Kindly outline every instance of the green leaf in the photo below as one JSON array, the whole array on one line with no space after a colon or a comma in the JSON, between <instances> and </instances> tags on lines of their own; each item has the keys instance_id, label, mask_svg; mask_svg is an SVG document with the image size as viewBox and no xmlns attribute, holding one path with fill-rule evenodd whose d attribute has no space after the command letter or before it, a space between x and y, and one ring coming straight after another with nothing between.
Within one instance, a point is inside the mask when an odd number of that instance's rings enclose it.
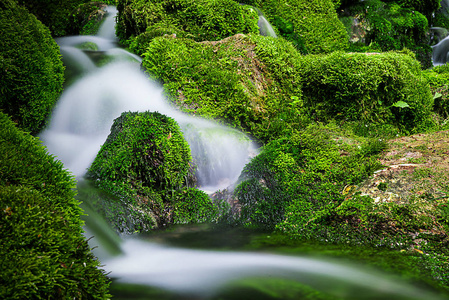
<instances>
[{"instance_id":1,"label":"green leaf","mask_svg":"<svg viewBox=\"0 0 449 300\"><path fill-rule=\"evenodd\" d=\"M392 106L402 108L411 107L408 105L409 104L403 101L397 101L397 102L392 105Z\"/></svg>"},{"instance_id":2,"label":"green leaf","mask_svg":"<svg viewBox=\"0 0 449 300\"><path fill-rule=\"evenodd\" d=\"M438 98L442 97L442 94L438 92L437 91L433 97L434 100Z\"/></svg>"}]
</instances>

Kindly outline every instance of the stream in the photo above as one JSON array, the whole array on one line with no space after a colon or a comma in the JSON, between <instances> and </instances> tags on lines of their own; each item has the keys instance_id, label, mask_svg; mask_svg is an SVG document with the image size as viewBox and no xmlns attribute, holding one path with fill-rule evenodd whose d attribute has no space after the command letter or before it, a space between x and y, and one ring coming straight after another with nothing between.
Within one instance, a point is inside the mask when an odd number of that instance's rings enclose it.
<instances>
[{"instance_id":1,"label":"stream","mask_svg":"<svg viewBox=\"0 0 449 300\"><path fill-rule=\"evenodd\" d=\"M186 226L160 234L117 236L93 210L85 207L88 216L85 231L90 244L113 280L112 291L117 293L113 299L300 299L312 293L307 291L311 288L321 291L336 299L443 299L435 291L417 286L398 277L368 268L359 264L338 261L334 259L304 255L284 255L268 252L245 251L245 244L251 240L250 233L238 247L229 246L240 240L239 233L233 231L232 235L215 229L193 228ZM205 191L210 192L225 188L236 181L245 164L258 153L258 147L248 137L237 131L198 117L185 115L167 102L163 95L162 86L150 81L140 69L141 58L119 48L114 33L115 8L109 7L109 16L96 36L76 36L57 39L70 79L54 111L48 128L39 136L51 153L58 157L82 184L85 173L109 134L113 120L126 111L157 111L173 118L178 122L191 148L193 157L200 156L206 162L198 171L199 187ZM206 236L212 236L223 245L217 249L207 242ZM180 241L184 236L188 242L170 243L174 235ZM192 238L201 246L191 247ZM96 44L97 50L91 50L92 44Z\"/></svg>"}]
</instances>

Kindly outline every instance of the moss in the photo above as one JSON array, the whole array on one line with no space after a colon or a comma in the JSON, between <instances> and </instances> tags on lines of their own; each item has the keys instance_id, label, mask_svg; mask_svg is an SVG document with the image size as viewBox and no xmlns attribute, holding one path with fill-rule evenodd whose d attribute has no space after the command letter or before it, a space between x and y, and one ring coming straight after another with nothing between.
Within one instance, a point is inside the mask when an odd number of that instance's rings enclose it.
<instances>
[{"instance_id":1,"label":"moss","mask_svg":"<svg viewBox=\"0 0 449 300\"><path fill-rule=\"evenodd\" d=\"M108 284L104 272L98 268L100 264L91 253L89 247L82 234L81 210L78 201L74 199L75 180L63 167L62 163L50 155L37 139L16 128L11 120L4 114L0 112L0 201L2 205L2 211L0 215L0 236L2 243L0 250L0 259L2 267L0 297L4 299L43 298L90 298L103 299L109 297L107 292Z\"/></svg>"},{"instance_id":2,"label":"moss","mask_svg":"<svg viewBox=\"0 0 449 300\"><path fill-rule=\"evenodd\" d=\"M35 134L45 126L46 120L62 90L64 71L58 47L47 28L25 9L16 5L14 1L5 0L0 7L0 37L2 41L0 48L0 110L10 115L20 127Z\"/></svg>"},{"instance_id":3,"label":"moss","mask_svg":"<svg viewBox=\"0 0 449 300\"><path fill-rule=\"evenodd\" d=\"M306 117L298 114L298 110L301 93L299 66L299 54L292 45L284 40L256 35L237 35L218 42L206 42L198 43L191 40L167 37L154 39L145 53L143 65L152 77L163 82L165 91L177 105L187 112L224 120L233 126L240 128L264 141L278 136L290 126L297 126L305 121Z\"/></svg>"},{"instance_id":4,"label":"moss","mask_svg":"<svg viewBox=\"0 0 449 300\"><path fill-rule=\"evenodd\" d=\"M260 226L272 228L289 218L295 207L302 216L288 223L296 229L324 216L340 204L344 198L341 193L345 186L358 183L380 166L373 158L378 151L382 149L382 144L370 143L362 138L356 138L343 132L333 125L311 125L304 130L275 140L265 146L260 154L245 166L235 193L238 200L241 205L241 212L240 221L249 226Z\"/></svg>"},{"instance_id":5,"label":"moss","mask_svg":"<svg viewBox=\"0 0 449 300\"><path fill-rule=\"evenodd\" d=\"M173 222L199 222L204 219L206 210L212 207L210 201L206 201L205 194L195 189L182 189L192 185L193 179L190 150L177 123L172 119L156 112L132 113L128 111L115 120L111 129L111 133L92 164L87 175L96 185L105 191L117 197L114 201L119 202L108 205L102 205L103 215L109 215L110 220L125 218L121 225L114 226L126 232L133 231L143 231ZM119 215L126 211L132 211L133 219L139 220L139 227L135 224L127 225L129 221L126 216ZM170 212L175 209L175 216ZM209 213L214 214L213 209Z\"/></svg>"},{"instance_id":6,"label":"moss","mask_svg":"<svg viewBox=\"0 0 449 300\"><path fill-rule=\"evenodd\" d=\"M90 2L83 4L79 5L76 10L75 10L70 14L69 21L71 25L70 32L71 35L95 35L98 31L106 14L105 9L107 5L103 2Z\"/></svg>"},{"instance_id":7,"label":"moss","mask_svg":"<svg viewBox=\"0 0 449 300\"><path fill-rule=\"evenodd\" d=\"M202 223L214 221L218 216L218 211L216 206L211 201L208 195L204 192L194 188L185 188L175 192L171 200L172 212L171 212L174 224Z\"/></svg>"},{"instance_id":8,"label":"moss","mask_svg":"<svg viewBox=\"0 0 449 300\"><path fill-rule=\"evenodd\" d=\"M327 0L272 0L266 1L258 0L254 0L249 3L261 8L269 20L273 24L280 24L275 20L283 19L289 22L293 25L293 33L300 37L308 53L328 53L340 50L346 50L348 47L348 39L347 34L343 25L338 18L333 1Z\"/></svg>"},{"instance_id":9,"label":"moss","mask_svg":"<svg viewBox=\"0 0 449 300\"><path fill-rule=\"evenodd\" d=\"M301 69L303 84L304 105L305 111L317 120L323 121L331 119L343 121L359 120L371 124L392 124L405 131L419 131L433 125L430 119L433 103L433 98L430 92L427 82L423 76L419 64L412 56L394 52L366 54L336 52L327 56L307 56L302 60Z\"/></svg>"},{"instance_id":10,"label":"moss","mask_svg":"<svg viewBox=\"0 0 449 300\"><path fill-rule=\"evenodd\" d=\"M435 112L443 118L446 119L449 117L449 97L448 93L449 77L449 70L448 65L444 65L440 66L436 66L429 70L424 71L423 75L427 80L429 82L430 88L434 98L434 104L433 108Z\"/></svg>"},{"instance_id":11,"label":"moss","mask_svg":"<svg viewBox=\"0 0 449 300\"><path fill-rule=\"evenodd\" d=\"M391 0L383 1L385 2L395 2L405 8L409 8L419 12L426 16L429 20L432 16L432 14L436 12L441 6L440 3L442 2L439 0L397 0L393 1Z\"/></svg>"},{"instance_id":12,"label":"moss","mask_svg":"<svg viewBox=\"0 0 449 300\"><path fill-rule=\"evenodd\" d=\"M49 28L53 36L62 36L70 34L73 34L70 19L70 15L80 5L90 1L88 0L70 0L66 1L44 0L17 0L18 4L25 7L42 22L45 26Z\"/></svg>"},{"instance_id":13,"label":"moss","mask_svg":"<svg viewBox=\"0 0 449 300\"><path fill-rule=\"evenodd\" d=\"M175 34L179 37L188 37L197 41L214 40L219 40L238 33L254 33L258 32L257 22L258 18L256 11L248 6L242 5L235 1L231 0L217 0L219 1L205 0L198 1L190 0L167 0L152 2L141 0L120 0L117 5L119 11L117 28L119 37L123 42L131 37L136 37L142 34L148 38L164 33Z\"/></svg>"},{"instance_id":14,"label":"moss","mask_svg":"<svg viewBox=\"0 0 449 300\"><path fill-rule=\"evenodd\" d=\"M351 50L359 52L372 51L383 51L400 50L407 48L415 53L416 57L421 63L423 70L432 66L431 56L432 51L429 45L429 38L428 33L429 25L428 18L420 12L396 3L387 3L377 0L370 0L361 2L345 9L341 14L342 19L346 18L347 13L355 17L356 23L351 18L351 22L345 22L348 31L352 42L356 42L360 44L352 43Z\"/></svg>"}]
</instances>

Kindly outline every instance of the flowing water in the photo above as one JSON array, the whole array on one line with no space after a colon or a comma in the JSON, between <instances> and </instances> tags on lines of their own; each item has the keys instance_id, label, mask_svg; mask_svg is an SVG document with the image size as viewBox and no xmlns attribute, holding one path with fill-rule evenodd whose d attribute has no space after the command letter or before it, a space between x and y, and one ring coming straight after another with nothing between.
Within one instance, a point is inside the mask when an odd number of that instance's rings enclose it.
<instances>
[{"instance_id":1,"label":"flowing water","mask_svg":"<svg viewBox=\"0 0 449 300\"><path fill-rule=\"evenodd\" d=\"M277 36L273 28L267 19L266 19L261 10L257 9L256 10L257 12L259 17L258 21L258 25L260 34L264 36L268 36L272 37L277 38Z\"/></svg>"},{"instance_id":2,"label":"flowing water","mask_svg":"<svg viewBox=\"0 0 449 300\"><path fill-rule=\"evenodd\" d=\"M228 186L236 180L246 162L257 153L257 149L250 139L237 131L223 127L213 122L183 114L168 104L162 95L162 88L148 79L140 70L140 58L118 48L110 27L114 24L114 11L110 14L98 36L86 36L66 37L57 40L62 52L65 64L75 72L73 83L65 89L54 111L49 127L41 134L41 138L51 153L55 154L80 181L107 136L114 118L126 111L158 111L174 118L180 125L196 159L206 161L200 167L198 175L202 189L215 190ZM116 281L168 290L178 295L177 299L212 299L236 280L256 278L267 280L279 279L302 283L345 299L440 299L436 294L399 280L390 278L354 265L346 265L316 258L236 251L195 250L164 245L157 241L134 236L119 238L94 211L88 211L90 221L86 231L87 236L101 232L105 239L95 238L89 242L99 247L96 253L100 258L105 268ZM96 43L98 51L78 49L86 42ZM258 299L250 296L242 298L242 293L228 299ZM106 244L112 245L117 251L105 251ZM112 252L122 252L112 256Z\"/></svg>"}]
</instances>

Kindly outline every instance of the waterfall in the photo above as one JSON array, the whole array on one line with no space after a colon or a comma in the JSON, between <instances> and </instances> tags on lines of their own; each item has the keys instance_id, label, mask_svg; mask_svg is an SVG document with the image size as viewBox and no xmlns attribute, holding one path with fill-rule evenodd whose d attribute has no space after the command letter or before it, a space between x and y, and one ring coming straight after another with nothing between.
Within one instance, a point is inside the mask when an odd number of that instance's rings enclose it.
<instances>
[{"instance_id":1,"label":"waterfall","mask_svg":"<svg viewBox=\"0 0 449 300\"><path fill-rule=\"evenodd\" d=\"M110 40L116 40L115 29L115 22L116 16L118 12L116 8L112 6L108 6L106 10L108 14L104 20L102 25L99 29L97 36Z\"/></svg>"},{"instance_id":2,"label":"waterfall","mask_svg":"<svg viewBox=\"0 0 449 300\"><path fill-rule=\"evenodd\" d=\"M190 146L195 160L200 162L198 176L205 189L215 189L227 186L237 178L246 162L257 153L257 148L248 137L237 131L200 118L186 115L171 107L163 96L162 87L149 80L140 70L140 58L116 47L107 30L100 30L102 36L88 36L66 37L56 40L62 49L65 63L70 59L72 65L78 65L79 78L65 89L54 111L48 128L39 135L51 154L56 155L72 173L81 179L107 137L113 120L125 111L157 111L172 117L179 123ZM86 203L84 208L89 215L87 235L93 230L102 231L102 237L89 241L91 246L98 246L94 253L102 259L103 268L120 282L157 287L191 295L196 299L207 299L231 281L249 277L286 278L296 280L339 297L363 299L441 299L435 294L395 279L385 278L383 274L375 274L371 271L359 270L359 266L349 266L327 261L305 257L243 252L203 251L169 247L132 238L119 239ZM84 42L92 42L98 45L98 51L78 51L76 47ZM112 56L112 62L98 68L91 58L98 55L102 58ZM104 250L106 243L111 248L110 252ZM111 22L105 22L103 26L112 26ZM121 255L114 256L110 255L121 251Z\"/></svg>"},{"instance_id":3,"label":"waterfall","mask_svg":"<svg viewBox=\"0 0 449 300\"><path fill-rule=\"evenodd\" d=\"M432 45L433 50L432 55L432 60L434 65L439 65L444 64L448 61L449 57L448 55L449 51L449 36L448 36L443 39L437 44L433 46Z\"/></svg>"},{"instance_id":4,"label":"waterfall","mask_svg":"<svg viewBox=\"0 0 449 300\"><path fill-rule=\"evenodd\" d=\"M125 111L156 111L174 118L180 126L191 149L194 161L199 162L197 171L200 187L212 191L225 188L237 179L243 167L257 151L256 145L247 137L239 131L221 126L215 122L184 114L169 105L163 95L162 87L151 81L140 69L141 58L117 47L106 30L101 27L100 32L103 36L84 36L64 37L56 40L62 49L63 59L66 65L77 65L81 71L80 78L63 92L53 112L48 128L41 133L40 137L51 153L55 154L73 174L79 178L83 176L109 134L113 120ZM77 48L87 42L94 43L98 46L98 51L82 51ZM94 57L98 60L109 57L113 62L97 68L90 57ZM110 15L102 26L114 27L110 20L114 20L114 15ZM110 11L116 13L115 8Z\"/></svg>"},{"instance_id":5,"label":"waterfall","mask_svg":"<svg viewBox=\"0 0 449 300\"><path fill-rule=\"evenodd\" d=\"M432 27L430 29L436 42L438 42L436 45L432 46L433 50L432 55L432 61L434 65L446 64L449 59L449 54L448 56L449 48L449 43L448 28ZM445 15L447 17L449 14L449 0L441 0L441 7L437 13Z\"/></svg>"}]
</instances>

